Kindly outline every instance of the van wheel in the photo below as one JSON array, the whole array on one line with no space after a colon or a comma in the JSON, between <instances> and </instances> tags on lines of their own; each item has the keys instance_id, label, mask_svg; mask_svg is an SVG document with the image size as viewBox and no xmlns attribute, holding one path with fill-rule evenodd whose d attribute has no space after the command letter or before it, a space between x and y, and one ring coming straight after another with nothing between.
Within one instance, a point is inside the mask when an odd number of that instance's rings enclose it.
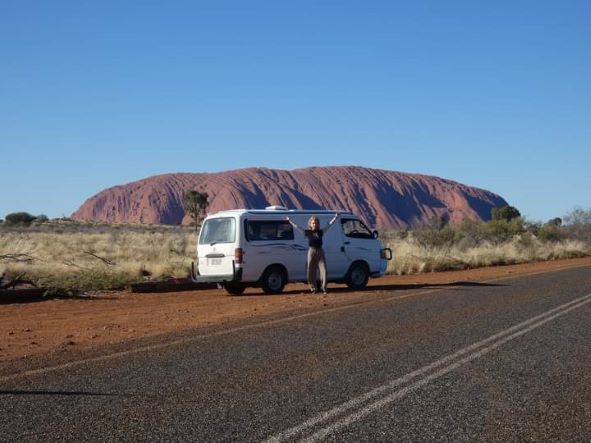
<instances>
[{"instance_id":1,"label":"van wheel","mask_svg":"<svg viewBox=\"0 0 591 443\"><path fill-rule=\"evenodd\" d=\"M228 294L233 295L240 295L245 291L246 287L238 285L226 284L224 288Z\"/></svg>"},{"instance_id":2,"label":"van wheel","mask_svg":"<svg viewBox=\"0 0 591 443\"><path fill-rule=\"evenodd\" d=\"M287 282L287 278L284 270L278 266L274 266L267 269L263 275L261 279L261 285L265 293L270 294L277 294L282 292Z\"/></svg>"},{"instance_id":3,"label":"van wheel","mask_svg":"<svg viewBox=\"0 0 591 443\"><path fill-rule=\"evenodd\" d=\"M347 286L352 289L359 290L365 288L368 282L369 276L368 268L365 264L361 263L354 263L349 271L346 282Z\"/></svg>"}]
</instances>

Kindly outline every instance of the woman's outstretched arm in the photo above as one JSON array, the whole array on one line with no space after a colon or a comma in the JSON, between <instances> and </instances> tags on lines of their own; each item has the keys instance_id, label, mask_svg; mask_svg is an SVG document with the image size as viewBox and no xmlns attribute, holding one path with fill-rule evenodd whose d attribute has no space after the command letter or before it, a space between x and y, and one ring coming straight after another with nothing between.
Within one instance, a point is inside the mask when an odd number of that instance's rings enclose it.
<instances>
[{"instance_id":1,"label":"woman's outstretched arm","mask_svg":"<svg viewBox=\"0 0 591 443\"><path fill-rule=\"evenodd\" d=\"M336 212L334 217L330 220L326 226L321 229L325 232L331 227L332 227L340 215L339 212Z\"/></svg>"},{"instance_id":2,"label":"woman's outstretched arm","mask_svg":"<svg viewBox=\"0 0 591 443\"><path fill-rule=\"evenodd\" d=\"M292 220L291 221L290 217L286 216L285 219L285 220L289 222L293 227L302 232L305 232L305 229L302 228L298 225Z\"/></svg>"}]
</instances>

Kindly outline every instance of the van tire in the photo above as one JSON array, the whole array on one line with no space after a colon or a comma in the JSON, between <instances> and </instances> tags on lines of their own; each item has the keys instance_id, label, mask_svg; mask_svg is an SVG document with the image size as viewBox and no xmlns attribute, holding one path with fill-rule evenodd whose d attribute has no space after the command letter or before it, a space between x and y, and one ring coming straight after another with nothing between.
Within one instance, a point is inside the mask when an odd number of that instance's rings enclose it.
<instances>
[{"instance_id":1,"label":"van tire","mask_svg":"<svg viewBox=\"0 0 591 443\"><path fill-rule=\"evenodd\" d=\"M225 287L224 288L228 294L233 295L240 295L245 291L246 287L241 285L227 284L223 286Z\"/></svg>"},{"instance_id":2,"label":"van tire","mask_svg":"<svg viewBox=\"0 0 591 443\"><path fill-rule=\"evenodd\" d=\"M261 285L264 292L268 294L278 294L282 292L287 282L287 276L285 271L282 267L278 266L271 266L266 270L261 278Z\"/></svg>"},{"instance_id":3,"label":"van tire","mask_svg":"<svg viewBox=\"0 0 591 443\"><path fill-rule=\"evenodd\" d=\"M351 289L360 290L365 288L368 282L369 278L369 273L368 268L366 264L362 262L355 262L351 267L347 275L346 282L347 286Z\"/></svg>"}]
</instances>

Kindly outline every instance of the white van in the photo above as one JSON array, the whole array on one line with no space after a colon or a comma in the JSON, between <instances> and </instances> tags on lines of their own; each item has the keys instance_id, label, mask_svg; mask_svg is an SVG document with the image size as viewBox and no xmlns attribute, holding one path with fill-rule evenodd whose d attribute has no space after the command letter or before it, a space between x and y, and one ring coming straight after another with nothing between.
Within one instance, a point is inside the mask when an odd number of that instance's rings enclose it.
<instances>
[{"instance_id":1,"label":"white van","mask_svg":"<svg viewBox=\"0 0 591 443\"><path fill-rule=\"evenodd\" d=\"M224 211L209 215L205 219L200 232L197 251L198 274L192 278L197 282L217 282L231 294L240 294L248 287L262 287L265 293L281 293L288 282L306 282L306 275L308 243L303 233L296 229L286 220L286 215L298 225L305 228L310 217L315 214L319 219L321 228L325 227L337 211L323 210L292 210L279 206L272 206L262 210L241 209ZM350 288L361 289L365 287L369 277L377 277L386 273L387 261L392 258L391 249L382 247L377 231L372 231L357 217L351 213L338 211L340 215L335 225L325 232L323 239L323 247L326 257L328 282L346 283Z\"/></svg>"}]
</instances>

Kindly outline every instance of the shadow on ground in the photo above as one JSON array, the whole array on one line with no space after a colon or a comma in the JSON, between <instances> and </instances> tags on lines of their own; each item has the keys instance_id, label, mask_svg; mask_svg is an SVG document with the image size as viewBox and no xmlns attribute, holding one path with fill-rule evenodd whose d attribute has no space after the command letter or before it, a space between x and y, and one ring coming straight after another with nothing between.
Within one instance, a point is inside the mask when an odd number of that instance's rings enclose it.
<instances>
[{"instance_id":1,"label":"shadow on ground","mask_svg":"<svg viewBox=\"0 0 591 443\"><path fill-rule=\"evenodd\" d=\"M327 291L329 295L332 294L356 292L396 291L406 291L426 289L446 289L446 288L458 290L458 289L474 287L502 287L507 285L501 284L465 281L457 281L459 282L426 284L401 284L379 285L372 285L360 290L356 290L344 287L332 288L329 285ZM286 290L277 296L288 295L295 295L310 292L307 290L298 289L300 290ZM240 295L244 297L265 295L262 290L259 292Z\"/></svg>"},{"instance_id":2,"label":"shadow on ground","mask_svg":"<svg viewBox=\"0 0 591 443\"><path fill-rule=\"evenodd\" d=\"M0 395L36 395L51 396L119 396L119 394L105 393L88 392L82 391L43 391L33 390L29 391L23 390L0 390Z\"/></svg>"},{"instance_id":3,"label":"shadow on ground","mask_svg":"<svg viewBox=\"0 0 591 443\"><path fill-rule=\"evenodd\" d=\"M72 294L57 292L52 292L45 288L29 288L23 289L0 290L0 305L7 304L31 303L57 299L95 300L98 298L82 294ZM115 297L101 296L100 300L113 299Z\"/></svg>"}]
</instances>

